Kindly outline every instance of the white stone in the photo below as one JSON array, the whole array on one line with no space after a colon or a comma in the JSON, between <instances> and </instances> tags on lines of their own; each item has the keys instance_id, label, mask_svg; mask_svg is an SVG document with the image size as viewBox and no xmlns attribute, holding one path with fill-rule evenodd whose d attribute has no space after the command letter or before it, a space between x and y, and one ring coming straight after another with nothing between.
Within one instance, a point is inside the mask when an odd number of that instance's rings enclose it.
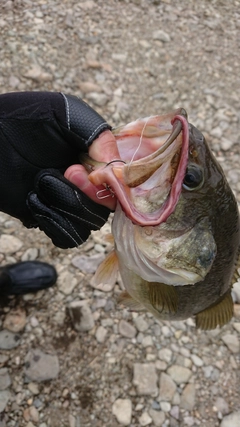
<instances>
[{"instance_id":1,"label":"white stone","mask_svg":"<svg viewBox=\"0 0 240 427\"><path fill-rule=\"evenodd\" d=\"M168 368L167 372L175 382L179 385L183 383L187 383L190 378L192 373L190 372L192 371L187 368L179 365L173 365L169 368Z\"/></svg>"},{"instance_id":2,"label":"white stone","mask_svg":"<svg viewBox=\"0 0 240 427\"><path fill-rule=\"evenodd\" d=\"M152 422L152 418L150 416L147 412L143 412L139 419L139 421L140 425L144 427L148 425Z\"/></svg>"},{"instance_id":3,"label":"white stone","mask_svg":"<svg viewBox=\"0 0 240 427\"><path fill-rule=\"evenodd\" d=\"M23 244L21 240L14 236L6 234L2 234L0 237L0 253L7 254L13 254L19 250L20 250Z\"/></svg>"},{"instance_id":4,"label":"white stone","mask_svg":"<svg viewBox=\"0 0 240 427\"><path fill-rule=\"evenodd\" d=\"M96 335L95 333L96 338L99 343L103 343L105 340L107 335L107 331L103 326L99 326L96 331Z\"/></svg>"},{"instance_id":5,"label":"white stone","mask_svg":"<svg viewBox=\"0 0 240 427\"><path fill-rule=\"evenodd\" d=\"M137 386L139 396L140 395L156 395L157 393L157 377L155 365L153 363L143 364L139 363L135 363L134 366L134 370L133 383L136 387Z\"/></svg>"},{"instance_id":6,"label":"white stone","mask_svg":"<svg viewBox=\"0 0 240 427\"><path fill-rule=\"evenodd\" d=\"M113 413L116 417L118 421L121 425L127 426L131 423L132 413L132 403L130 399L117 399L114 403L112 407L112 411Z\"/></svg>"},{"instance_id":7,"label":"white stone","mask_svg":"<svg viewBox=\"0 0 240 427\"><path fill-rule=\"evenodd\" d=\"M239 353L240 349L240 344L237 336L229 333L226 334L222 336L222 340L226 345L232 353Z\"/></svg>"},{"instance_id":8,"label":"white stone","mask_svg":"<svg viewBox=\"0 0 240 427\"><path fill-rule=\"evenodd\" d=\"M239 427L240 425L240 411L235 411L237 412L232 412L232 413L224 417L220 425L220 427Z\"/></svg>"}]
</instances>

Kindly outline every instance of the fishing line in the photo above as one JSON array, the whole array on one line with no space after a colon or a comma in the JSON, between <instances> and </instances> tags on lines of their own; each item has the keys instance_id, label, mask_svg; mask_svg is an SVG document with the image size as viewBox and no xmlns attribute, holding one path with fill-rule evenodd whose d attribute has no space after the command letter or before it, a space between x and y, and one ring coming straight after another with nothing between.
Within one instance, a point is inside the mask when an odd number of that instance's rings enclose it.
<instances>
[{"instance_id":1,"label":"fishing line","mask_svg":"<svg viewBox=\"0 0 240 427\"><path fill-rule=\"evenodd\" d=\"M134 159L134 158L139 150L141 146L143 137L144 131L146 127L148 122L153 116L149 116L151 117L148 117L143 127L140 137L139 143L129 163L128 164L129 168L130 167Z\"/></svg>"}]
</instances>

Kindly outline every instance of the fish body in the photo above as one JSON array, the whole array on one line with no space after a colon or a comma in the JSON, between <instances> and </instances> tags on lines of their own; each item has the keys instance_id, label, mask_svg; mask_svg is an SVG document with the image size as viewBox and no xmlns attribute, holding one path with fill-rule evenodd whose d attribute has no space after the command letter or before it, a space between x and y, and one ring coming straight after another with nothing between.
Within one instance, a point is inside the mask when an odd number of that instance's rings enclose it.
<instances>
[{"instance_id":1,"label":"fish body","mask_svg":"<svg viewBox=\"0 0 240 427\"><path fill-rule=\"evenodd\" d=\"M115 244L115 256L111 256L111 262L105 262L96 273L95 281L107 281L113 264L117 263L126 290L120 297L120 301L134 310L147 310L161 320L181 320L195 315L197 326L203 329L211 329L229 322L233 313L233 304L231 296L232 279L238 262L240 237L239 212L235 198L220 166L211 151L203 135L192 125L188 123L185 113L182 120L182 130L162 153L160 148L165 146L165 142L173 130L174 117L181 117L176 113L170 116L158 116L162 134L160 138L158 132L155 128L157 120L145 119L145 123L150 121L150 130L142 124L142 134L137 130L140 125L138 121L116 131L116 138L121 157L127 164L118 166L115 172L131 202L140 219L138 224L136 214L133 218L119 196L117 208L113 218L112 231ZM144 130L148 140L142 141L143 151L135 149ZM156 159L153 154L160 150L157 167L150 165L148 174L148 161L154 163ZM131 137L136 140L129 152ZM137 160L132 161L134 149L138 156ZM128 140L128 149L123 147ZM107 184L112 186L111 180ZM160 221L155 219L161 217Z\"/></svg>"}]
</instances>

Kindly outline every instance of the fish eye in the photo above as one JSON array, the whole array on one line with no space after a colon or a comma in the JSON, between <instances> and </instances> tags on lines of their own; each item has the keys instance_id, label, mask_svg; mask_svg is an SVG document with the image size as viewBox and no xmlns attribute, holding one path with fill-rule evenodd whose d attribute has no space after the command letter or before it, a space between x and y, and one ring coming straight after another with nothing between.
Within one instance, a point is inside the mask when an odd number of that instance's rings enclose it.
<instances>
[{"instance_id":1,"label":"fish eye","mask_svg":"<svg viewBox=\"0 0 240 427\"><path fill-rule=\"evenodd\" d=\"M202 168L194 164L187 166L187 168L186 173L183 182L183 188L189 191L192 191L198 189L202 186L204 181L203 172Z\"/></svg>"}]
</instances>

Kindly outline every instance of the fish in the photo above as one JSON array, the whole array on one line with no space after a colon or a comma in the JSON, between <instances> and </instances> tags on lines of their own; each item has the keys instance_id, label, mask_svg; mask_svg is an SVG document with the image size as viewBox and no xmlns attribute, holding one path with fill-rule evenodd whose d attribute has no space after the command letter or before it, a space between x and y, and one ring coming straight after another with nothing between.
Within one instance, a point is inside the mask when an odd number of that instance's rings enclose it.
<instances>
[{"instance_id":1,"label":"fish","mask_svg":"<svg viewBox=\"0 0 240 427\"><path fill-rule=\"evenodd\" d=\"M205 330L221 327L230 321L233 315L233 304L231 289L239 263L240 241L240 225L238 205L222 169L201 132L189 122L186 111L182 108L166 114L142 118L113 130L121 158L105 164L99 164L86 155L82 161L89 173L89 180L96 185L104 184L109 194L117 197L117 204L112 223L112 238L114 248L98 268L93 279L94 284L115 282L119 270L124 288L118 299L119 303L123 304L133 311L146 311L152 313L157 319L171 321L183 320L191 317L195 318L196 327Z\"/></svg>"}]
</instances>

